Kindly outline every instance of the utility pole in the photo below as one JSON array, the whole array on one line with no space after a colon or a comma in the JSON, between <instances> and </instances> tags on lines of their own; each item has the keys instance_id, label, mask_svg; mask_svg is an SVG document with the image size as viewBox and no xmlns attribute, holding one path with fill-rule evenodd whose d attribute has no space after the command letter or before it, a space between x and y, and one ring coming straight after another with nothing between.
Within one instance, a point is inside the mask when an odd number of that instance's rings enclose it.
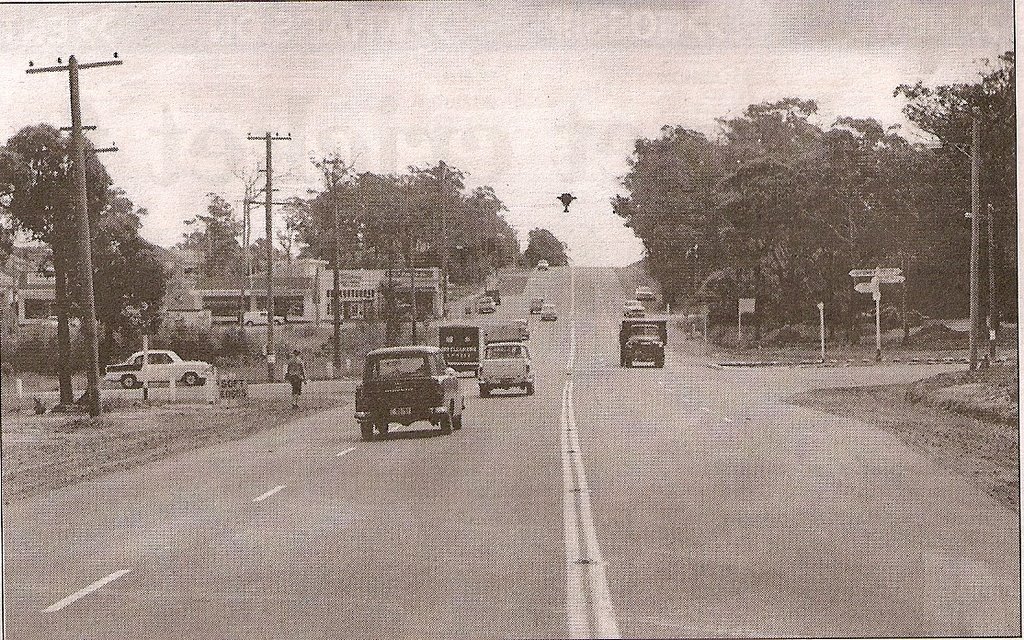
<instances>
[{"instance_id":1,"label":"utility pole","mask_svg":"<svg viewBox=\"0 0 1024 640\"><path fill-rule=\"evenodd\" d=\"M85 145L82 130L79 76L80 69L119 65L123 64L114 52L114 60L91 63L79 64L75 56L71 55L66 66L32 68L32 61L26 73L59 72L68 71L69 79L72 126L71 131L71 150L74 185L72 192L74 201L79 253L78 268L82 293L82 304L85 315L83 326L88 358L87 371L87 394L89 415L95 417L101 414L98 336L93 279L91 248L91 236L88 209L85 158Z\"/></svg>"},{"instance_id":2,"label":"utility pole","mask_svg":"<svg viewBox=\"0 0 1024 640\"><path fill-rule=\"evenodd\" d=\"M970 259L970 327L969 332L970 370L976 370L978 366L979 293L980 212L980 199L979 188L981 157L980 128L980 120L976 114L972 119L971 172L971 236Z\"/></svg>"},{"instance_id":3,"label":"utility pole","mask_svg":"<svg viewBox=\"0 0 1024 640\"><path fill-rule=\"evenodd\" d=\"M989 283L987 314L988 344L988 361L994 364L996 356L996 341L998 326L998 315L996 303L995 252L994 223L994 207L990 202L987 206L987 258Z\"/></svg>"},{"instance_id":4,"label":"utility pole","mask_svg":"<svg viewBox=\"0 0 1024 640\"><path fill-rule=\"evenodd\" d=\"M265 172L266 176L265 197L266 227L266 255L267 265L266 288L266 301L268 322L267 329L266 356L267 360L268 382L275 382L275 371L276 359L274 339L275 316L273 286L273 231L272 208L274 204L272 184L272 142L276 140L291 140L290 134L280 136L267 131L264 136L247 136L247 140L264 140L266 147L266 157Z\"/></svg>"},{"instance_id":5,"label":"utility pole","mask_svg":"<svg viewBox=\"0 0 1024 640\"><path fill-rule=\"evenodd\" d=\"M402 198L404 214L403 218L406 226L407 244L407 265L409 270L410 280L410 295L411 331L411 338L412 344L416 344L418 340L417 335L417 311L416 296L415 269L413 257L414 249L414 240L412 236L412 226L410 218L410 212L408 204L409 185L403 176L403 198Z\"/></svg>"},{"instance_id":6,"label":"utility pole","mask_svg":"<svg viewBox=\"0 0 1024 640\"><path fill-rule=\"evenodd\" d=\"M447 217L449 202L446 188L448 176L447 165L442 161L440 162L441 174L441 182L440 186L441 194L441 227L442 243L441 247L442 253L441 259L442 279L442 316L447 318L448 310L448 264L449 260L448 249Z\"/></svg>"},{"instance_id":7,"label":"utility pole","mask_svg":"<svg viewBox=\"0 0 1024 640\"><path fill-rule=\"evenodd\" d=\"M250 259L249 249L250 243L250 218L251 220L250 210L253 184L247 177L244 187L243 210L242 246L243 252L243 274L240 289L239 312L239 322L240 326L244 326L244 318L246 310L246 291L248 282L251 276Z\"/></svg>"},{"instance_id":8,"label":"utility pole","mask_svg":"<svg viewBox=\"0 0 1024 640\"><path fill-rule=\"evenodd\" d=\"M341 366L341 313L340 290L340 209L337 190L343 176L351 169L351 165L347 165L339 158L329 159L325 158L318 164L314 163L324 174L333 204L332 257L333 283L331 304L333 320L333 369L335 378L340 376Z\"/></svg>"}]
</instances>

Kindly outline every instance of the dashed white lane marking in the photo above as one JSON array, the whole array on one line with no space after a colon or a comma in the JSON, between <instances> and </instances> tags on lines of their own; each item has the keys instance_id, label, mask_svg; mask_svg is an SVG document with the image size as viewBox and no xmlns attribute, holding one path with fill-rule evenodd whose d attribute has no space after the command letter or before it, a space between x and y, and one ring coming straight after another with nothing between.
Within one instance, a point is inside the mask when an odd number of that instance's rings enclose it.
<instances>
[{"instance_id":1,"label":"dashed white lane marking","mask_svg":"<svg viewBox=\"0 0 1024 640\"><path fill-rule=\"evenodd\" d=\"M726 417L724 419L725 421L730 423L733 422L733 419Z\"/></svg>"},{"instance_id":2,"label":"dashed white lane marking","mask_svg":"<svg viewBox=\"0 0 1024 640\"><path fill-rule=\"evenodd\" d=\"M89 594L101 588L107 584L129 573L132 569L123 569L112 573L103 578L51 605L42 611L44 613L52 613L60 610Z\"/></svg>"},{"instance_id":3,"label":"dashed white lane marking","mask_svg":"<svg viewBox=\"0 0 1024 640\"><path fill-rule=\"evenodd\" d=\"M351 447L347 449L336 454L336 457L341 457L355 450L355 447Z\"/></svg>"},{"instance_id":4,"label":"dashed white lane marking","mask_svg":"<svg viewBox=\"0 0 1024 640\"><path fill-rule=\"evenodd\" d=\"M253 503L262 501L280 491L286 487L286 485L279 485L252 500Z\"/></svg>"},{"instance_id":5,"label":"dashed white lane marking","mask_svg":"<svg viewBox=\"0 0 1024 640\"><path fill-rule=\"evenodd\" d=\"M708 413L711 413L711 410L707 407L702 407L704 406L700 407L701 410Z\"/></svg>"}]
</instances>

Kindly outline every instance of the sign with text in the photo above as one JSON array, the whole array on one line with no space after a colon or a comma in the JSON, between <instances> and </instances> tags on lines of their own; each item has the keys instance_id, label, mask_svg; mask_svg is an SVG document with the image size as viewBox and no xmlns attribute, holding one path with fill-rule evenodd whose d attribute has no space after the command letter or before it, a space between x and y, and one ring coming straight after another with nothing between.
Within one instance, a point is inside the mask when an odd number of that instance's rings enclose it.
<instances>
[{"instance_id":1,"label":"sign with text","mask_svg":"<svg viewBox=\"0 0 1024 640\"><path fill-rule=\"evenodd\" d=\"M220 399L225 399L236 400L248 397L247 388L247 381L243 379L221 379L217 381L219 392Z\"/></svg>"},{"instance_id":2,"label":"sign with text","mask_svg":"<svg viewBox=\"0 0 1024 640\"><path fill-rule=\"evenodd\" d=\"M756 303L756 298L739 298L739 314L748 313L755 313Z\"/></svg>"}]
</instances>

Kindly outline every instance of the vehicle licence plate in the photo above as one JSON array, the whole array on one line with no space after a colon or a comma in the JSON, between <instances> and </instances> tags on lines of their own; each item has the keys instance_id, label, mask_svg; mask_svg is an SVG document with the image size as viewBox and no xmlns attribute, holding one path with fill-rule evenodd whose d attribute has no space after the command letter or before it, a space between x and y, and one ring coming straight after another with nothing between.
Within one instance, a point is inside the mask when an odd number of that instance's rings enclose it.
<instances>
[{"instance_id":1,"label":"vehicle licence plate","mask_svg":"<svg viewBox=\"0 0 1024 640\"><path fill-rule=\"evenodd\" d=\"M391 409L390 414L394 416L404 416L411 415L411 407L396 407Z\"/></svg>"}]
</instances>

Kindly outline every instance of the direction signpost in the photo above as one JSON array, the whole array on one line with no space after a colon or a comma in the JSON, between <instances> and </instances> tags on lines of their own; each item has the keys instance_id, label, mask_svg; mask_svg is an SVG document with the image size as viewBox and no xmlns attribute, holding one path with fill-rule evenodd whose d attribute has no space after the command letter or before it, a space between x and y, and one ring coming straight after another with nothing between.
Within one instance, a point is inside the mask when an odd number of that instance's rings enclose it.
<instances>
[{"instance_id":1,"label":"direction signpost","mask_svg":"<svg viewBox=\"0 0 1024 640\"><path fill-rule=\"evenodd\" d=\"M880 316L881 284L895 284L904 282L905 278L900 268L885 268L877 267L873 269L853 269L848 274L854 278L871 277L870 281L855 283L855 289L858 293L871 293L875 304L876 348L876 361L881 361L881 329Z\"/></svg>"}]
</instances>

